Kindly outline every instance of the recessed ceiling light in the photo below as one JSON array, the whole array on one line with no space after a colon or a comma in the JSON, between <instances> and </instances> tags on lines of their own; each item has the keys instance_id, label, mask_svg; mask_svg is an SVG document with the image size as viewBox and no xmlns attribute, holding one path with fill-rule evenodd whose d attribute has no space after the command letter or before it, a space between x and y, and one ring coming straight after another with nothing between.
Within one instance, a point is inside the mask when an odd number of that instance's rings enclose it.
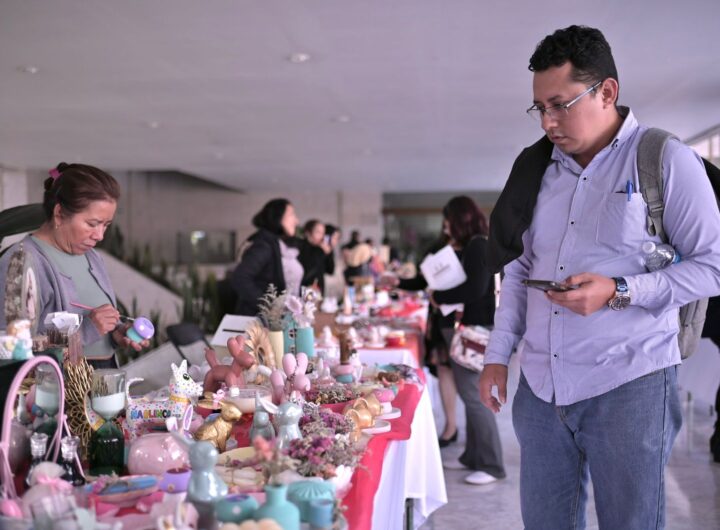
<instances>
[{"instance_id":1,"label":"recessed ceiling light","mask_svg":"<svg viewBox=\"0 0 720 530\"><path fill-rule=\"evenodd\" d=\"M145 124L148 128L153 129L158 129L160 126L160 122L156 121L146 121Z\"/></svg>"},{"instance_id":2,"label":"recessed ceiling light","mask_svg":"<svg viewBox=\"0 0 720 530\"><path fill-rule=\"evenodd\" d=\"M17 68L20 72L31 75L37 74L39 72L39 68L35 66L29 65L25 65Z\"/></svg>"},{"instance_id":3,"label":"recessed ceiling light","mask_svg":"<svg viewBox=\"0 0 720 530\"><path fill-rule=\"evenodd\" d=\"M341 114L343 115L339 115L334 119L339 123L348 123L351 121L351 117L349 115Z\"/></svg>"},{"instance_id":4,"label":"recessed ceiling light","mask_svg":"<svg viewBox=\"0 0 720 530\"><path fill-rule=\"evenodd\" d=\"M291 54L288 59L291 63L298 64L304 63L310 60L311 56L309 54L301 52L297 52Z\"/></svg>"}]
</instances>

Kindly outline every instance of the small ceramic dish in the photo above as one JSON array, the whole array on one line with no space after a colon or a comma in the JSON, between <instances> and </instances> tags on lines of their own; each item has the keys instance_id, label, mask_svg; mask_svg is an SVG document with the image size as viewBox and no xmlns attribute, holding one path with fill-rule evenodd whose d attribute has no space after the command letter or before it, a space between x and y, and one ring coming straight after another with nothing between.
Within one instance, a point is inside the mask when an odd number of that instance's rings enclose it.
<instances>
[{"instance_id":1,"label":"small ceramic dish","mask_svg":"<svg viewBox=\"0 0 720 530\"><path fill-rule=\"evenodd\" d=\"M377 416L377 420L378 419L386 420L395 419L402 416L402 410L396 407L393 407L391 411Z\"/></svg>"},{"instance_id":2,"label":"small ceramic dish","mask_svg":"<svg viewBox=\"0 0 720 530\"><path fill-rule=\"evenodd\" d=\"M366 434L379 434L389 432L391 429L391 425L389 421L381 419L376 419L373 426L368 428L362 429L362 432Z\"/></svg>"},{"instance_id":3,"label":"small ceramic dish","mask_svg":"<svg viewBox=\"0 0 720 530\"><path fill-rule=\"evenodd\" d=\"M134 475L121 478L113 483L108 484L104 489L97 493L93 493L93 484L86 485L86 491L98 500L105 503L114 504L121 507L130 507L136 504L137 500L158 490L158 478L152 475Z\"/></svg>"}]
</instances>

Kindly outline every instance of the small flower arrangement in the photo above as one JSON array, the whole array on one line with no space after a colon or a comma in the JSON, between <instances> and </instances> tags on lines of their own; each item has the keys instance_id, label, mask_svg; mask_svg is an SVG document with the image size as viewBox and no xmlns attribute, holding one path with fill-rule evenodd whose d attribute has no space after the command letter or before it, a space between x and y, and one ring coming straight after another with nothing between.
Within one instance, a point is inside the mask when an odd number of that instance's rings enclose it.
<instances>
[{"instance_id":1,"label":"small flower arrangement","mask_svg":"<svg viewBox=\"0 0 720 530\"><path fill-rule=\"evenodd\" d=\"M305 401L318 404L326 404L341 403L355 399L360 397L360 393L341 383L335 383L331 384L312 388L305 393Z\"/></svg>"},{"instance_id":2,"label":"small flower arrangement","mask_svg":"<svg viewBox=\"0 0 720 530\"><path fill-rule=\"evenodd\" d=\"M335 435L333 434L345 435L351 433L354 429L354 424L350 419L341 414L338 414L328 409L308 404L310 409L300 420L299 424L303 436L309 436L317 434L324 434Z\"/></svg>"},{"instance_id":3,"label":"small flower arrangement","mask_svg":"<svg viewBox=\"0 0 720 530\"><path fill-rule=\"evenodd\" d=\"M299 328L305 328L312 327L315 317L315 312L317 308L317 294L311 289L303 288L302 292L300 297L292 295L287 295L285 302L285 306L290 312L295 322Z\"/></svg>"},{"instance_id":4,"label":"small flower arrangement","mask_svg":"<svg viewBox=\"0 0 720 530\"><path fill-rule=\"evenodd\" d=\"M253 441L253 445L256 451L257 461L266 484L271 485L279 485L282 483L278 476L283 472L289 470L297 470L299 462L277 447L275 441L268 441L258 435Z\"/></svg>"},{"instance_id":5,"label":"small flower arrangement","mask_svg":"<svg viewBox=\"0 0 720 530\"><path fill-rule=\"evenodd\" d=\"M270 284L266 292L259 300L259 316L266 325L270 331L283 331L285 323L286 307L286 301L288 294L284 291L279 294L274 284Z\"/></svg>"},{"instance_id":6,"label":"small flower arrangement","mask_svg":"<svg viewBox=\"0 0 720 530\"><path fill-rule=\"evenodd\" d=\"M308 477L319 477L326 479L336 476L336 469L340 466L356 467L362 454L349 440L347 436L342 436L330 434L314 433L292 441L289 447L289 456L299 462L296 470L300 475Z\"/></svg>"}]
</instances>

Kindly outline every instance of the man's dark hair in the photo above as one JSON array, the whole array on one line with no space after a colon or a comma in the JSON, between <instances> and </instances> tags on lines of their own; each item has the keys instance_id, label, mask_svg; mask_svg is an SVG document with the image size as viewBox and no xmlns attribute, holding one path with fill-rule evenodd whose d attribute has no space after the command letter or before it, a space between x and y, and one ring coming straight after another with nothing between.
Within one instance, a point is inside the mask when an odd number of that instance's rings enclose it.
<instances>
[{"instance_id":1,"label":"man's dark hair","mask_svg":"<svg viewBox=\"0 0 720 530\"><path fill-rule=\"evenodd\" d=\"M584 26L573 25L563 29L557 30L551 35L546 36L538 45L530 60L528 68L534 72L541 72L553 67L559 67L569 61L572 65L572 79L590 86L609 77L618 81L617 69L612 55L611 48L600 30Z\"/></svg>"}]
</instances>

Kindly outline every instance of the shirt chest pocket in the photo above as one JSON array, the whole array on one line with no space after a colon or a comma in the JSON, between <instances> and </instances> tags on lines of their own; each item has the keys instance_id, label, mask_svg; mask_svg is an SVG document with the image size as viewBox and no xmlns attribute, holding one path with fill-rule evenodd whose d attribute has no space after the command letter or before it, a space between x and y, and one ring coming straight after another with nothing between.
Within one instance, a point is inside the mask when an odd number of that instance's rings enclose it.
<instances>
[{"instance_id":1,"label":"shirt chest pocket","mask_svg":"<svg viewBox=\"0 0 720 530\"><path fill-rule=\"evenodd\" d=\"M599 213L597 217L596 238L597 243L606 247L620 254L639 252L646 235L646 228L647 208L641 193L632 193L629 201L627 193L611 193L600 206Z\"/></svg>"}]
</instances>

